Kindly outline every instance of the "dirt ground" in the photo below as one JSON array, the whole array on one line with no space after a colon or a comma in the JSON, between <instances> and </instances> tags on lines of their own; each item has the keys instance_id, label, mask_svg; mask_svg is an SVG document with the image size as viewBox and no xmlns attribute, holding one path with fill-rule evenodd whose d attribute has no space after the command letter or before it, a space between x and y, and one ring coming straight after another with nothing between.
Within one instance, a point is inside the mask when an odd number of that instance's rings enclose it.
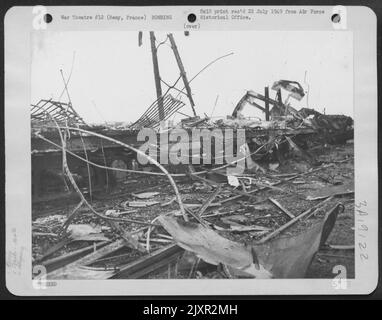
<instances>
[{"instance_id":1,"label":"dirt ground","mask_svg":"<svg viewBox=\"0 0 382 320\"><path fill-rule=\"evenodd\" d=\"M296 216L318 203L325 193L345 191L354 184L353 143L348 143L341 145L320 147L310 151L317 162L313 164L309 161L293 157L278 165L259 163L272 169L263 174L252 172L246 175L254 180L243 179L247 191L275 183L292 175L302 173L302 175L294 179L254 193L256 198L241 197L233 201L223 202L234 195L231 188L223 188L214 201L218 204L207 209L205 219L224 237L244 243L253 243L262 238L266 233L276 229L286 223L290 218L276 206L268 201L269 197L276 200L285 208ZM170 212L179 212L179 205L173 199L175 194L166 177L129 175L127 179L110 193L94 193L92 205L98 212L105 213L109 210L115 210L111 213L136 222L121 222L119 226L128 231L137 231L153 220L159 215ZM338 250L327 247L317 253L307 273L306 278L334 278L333 267L341 264L346 267L348 278L354 278L354 249ZM62 223L80 201L76 198L33 205L33 224L35 230L41 231L42 225L49 224L49 232L53 234L58 233ZM333 230L326 245L354 245L354 194L350 192L330 201L328 206L343 203L344 211L339 214ZM216 188L199 181L193 181L188 177L175 180L185 204L191 210L197 210ZM82 205L71 224L87 224L101 229L104 236L115 241L118 236L103 219L98 218ZM57 236L33 236L33 258L38 261L54 246L63 241ZM114 254L117 258L112 258L107 261L109 265L123 265L145 255L125 248ZM152 251L170 243L167 232L159 226L152 229L150 246ZM89 241L74 241L63 246L48 257L52 258L91 245ZM189 273L168 269L149 276L153 278L187 278ZM223 230L233 226L250 226L255 224L269 231L227 232ZM150 199L139 200L134 195L143 192L159 192ZM194 273L193 277L216 277L212 271L202 270ZM158 203L145 207L133 207L134 201L154 201ZM295 228L286 231L292 233L307 226L302 222L296 224ZM138 232L141 245L146 245L146 232ZM211 175L206 177L216 182L223 177Z\"/></svg>"}]
</instances>

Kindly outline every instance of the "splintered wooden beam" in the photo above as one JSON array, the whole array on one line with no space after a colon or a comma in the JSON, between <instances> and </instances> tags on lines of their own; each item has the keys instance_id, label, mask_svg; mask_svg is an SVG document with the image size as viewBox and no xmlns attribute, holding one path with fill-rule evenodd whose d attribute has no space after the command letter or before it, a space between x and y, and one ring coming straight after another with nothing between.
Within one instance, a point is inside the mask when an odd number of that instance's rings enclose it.
<instances>
[{"instance_id":1,"label":"splintered wooden beam","mask_svg":"<svg viewBox=\"0 0 382 320\"><path fill-rule=\"evenodd\" d=\"M47 279L87 279L93 277L96 279L104 279L109 276L109 272L95 272L91 273L87 272L80 267L88 265L102 258L109 254L118 250L124 247L126 243L124 239L122 239L114 242L103 247L98 250L83 257L77 260L54 271L47 274Z\"/></svg>"},{"instance_id":2,"label":"splintered wooden beam","mask_svg":"<svg viewBox=\"0 0 382 320\"><path fill-rule=\"evenodd\" d=\"M269 121L270 119L270 114L269 97L269 87L265 87L264 91L265 101L265 115L266 121Z\"/></svg>"},{"instance_id":3,"label":"splintered wooden beam","mask_svg":"<svg viewBox=\"0 0 382 320\"><path fill-rule=\"evenodd\" d=\"M110 277L112 279L136 279L141 278L148 274L158 270L176 261L181 254L185 251L176 244L172 244L154 252L149 256L143 257L123 267L115 274Z\"/></svg>"},{"instance_id":4,"label":"splintered wooden beam","mask_svg":"<svg viewBox=\"0 0 382 320\"><path fill-rule=\"evenodd\" d=\"M299 215L292 219L260 240L259 239L258 244L260 244L264 243L273 238L297 222L304 218L308 218L326 203L333 199L333 197L331 197L317 204L311 208L305 211ZM337 210L338 208L338 203L337 205L330 211Z\"/></svg>"},{"instance_id":5,"label":"splintered wooden beam","mask_svg":"<svg viewBox=\"0 0 382 320\"><path fill-rule=\"evenodd\" d=\"M236 194L239 196L243 196L254 199L257 201L258 199L258 197L253 195L248 192L243 191L235 189L234 190L231 186L227 185L227 186L231 192ZM191 173L190 175L192 179L196 179L204 182L207 184L214 186L220 186L224 184L213 181L209 179L204 178L198 175L193 174Z\"/></svg>"},{"instance_id":6,"label":"splintered wooden beam","mask_svg":"<svg viewBox=\"0 0 382 320\"><path fill-rule=\"evenodd\" d=\"M293 214L281 205L277 200L270 197L268 199L277 207L283 212L289 216L289 217L293 219L294 217L295 219L295 215Z\"/></svg>"},{"instance_id":7,"label":"splintered wooden beam","mask_svg":"<svg viewBox=\"0 0 382 320\"><path fill-rule=\"evenodd\" d=\"M47 270L47 272L51 272L66 265L75 261L81 258L90 253L94 252L94 249L98 250L104 246L109 242L105 241L97 244L95 243L91 245L84 248L79 249L63 255L43 262L39 264L44 265Z\"/></svg>"},{"instance_id":8,"label":"splintered wooden beam","mask_svg":"<svg viewBox=\"0 0 382 320\"><path fill-rule=\"evenodd\" d=\"M67 245L74 240L70 238L64 238L59 242L53 245L52 247L48 248L46 252L38 259L36 259L36 262L41 262L46 259L54 253L62 248L66 245Z\"/></svg>"},{"instance_id":9,"label":"splintered wooden beam","mask_svg":"<svg viewBox=\"0 0 382 320\"><path fill-rule=\"evenodd\" d=\"M221 186L218 186L216 190L208 197L207 201L203 204L198 213L198 214L200 217L203 216L204 213L211 204L216 197L220 192L221 190Z\"/></svg>"},{"instance_id":10,"label":"splintered wooden beam","mask_svg":"<svg viewBox=\"0 0 382 320\"><path fill-rule=\"evenodd\" d=\"M277 92L276 96L279 104L283 104L282 101L282 95L280 87L277 91Z\"/></svg>"},{"instance_id":11,"label":"splintered wooden beam","mask_svg":"<svg viewBox=\"0 0 382 320\"><path fill-rule=\"evenodd\" d=\"M250 101L247 102L249 103L256 107L265 113L266 113L266 109L261 106L255 102L253 101L248 102Z\"/></svg>"}]
</instances>

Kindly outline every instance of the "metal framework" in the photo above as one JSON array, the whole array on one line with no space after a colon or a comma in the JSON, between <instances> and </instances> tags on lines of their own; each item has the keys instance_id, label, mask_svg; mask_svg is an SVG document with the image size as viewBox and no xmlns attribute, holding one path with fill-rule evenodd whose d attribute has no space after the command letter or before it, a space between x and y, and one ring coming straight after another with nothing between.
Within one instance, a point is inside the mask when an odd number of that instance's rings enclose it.
<instances>
[{"instance_id":1,"label":"metal framework","mask_svg":"<svg viewBox=\"0 0 382 320\"><path fill-rule=\"evenodd\" d=\"M158 100L151 104L151 105L139 119L134 123L130 127L130 129L139 129L145 127L154 127L159 124L161 120L167 120L171 116L186 104L181 101L176 99L169 94L162 98L164 114L164 118L162 119L159 114L158 104Z\"/></svg>"},{"instance_id":2,"label":"metal framework","mask_svg":"<svg viewBox=\"0 0 382 320\"><path fill-rule=\"evenodd\" d=\"M85 125L85 122L73 108L70 103L66 103L50 100L45 100L41 99L36 105L31 104L31 120L35 122L41 122L45 121L50 120L47 114L54 118L57 122L61 124L66 122L80 124Z\"/></svg>"}]
</instances>

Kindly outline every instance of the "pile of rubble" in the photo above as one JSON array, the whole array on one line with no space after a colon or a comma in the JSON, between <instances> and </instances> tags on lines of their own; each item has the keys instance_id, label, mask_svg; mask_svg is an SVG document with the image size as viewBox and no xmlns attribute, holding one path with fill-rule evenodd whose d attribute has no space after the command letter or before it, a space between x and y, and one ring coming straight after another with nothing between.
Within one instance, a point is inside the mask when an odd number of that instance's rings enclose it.
<instances>
[{"instance_id":1,"label":"pile of rubble","mask_svg":"<svg viewBox=\"0 0 382 320\"><path fill-rule=\"evenodd\" d=\"M159 97L135 123L110 126L88 126L71 105L43 99L32 107L32 148L33 200L41 200L41 195L60 185L64 194L75 194L74 201L46 200L34 201L33 240L33 263L45 265L50 279L172 278L302 278L312 272L312 262L317 263L317 255L339 256L327 250L345 250L351 260L353 243L331 243L330 237L338 219L347 216L346 230L336 231L345 235L344 241L351 241L352 213L354 190L353 147L353 119L342 115L326 115L312 109L304 108L297 110L288 103L289 98L301 99L304 95L302 87L295 81L279 80L271 88L276 91L275 99L269 98L269 88L265 86L264 95L249 91L241 98L231 115L219 120L196 116L184 118L179 124L167 126L164 131L180 129L245 129L246 143L235 148L245 147L246 170L238 175L227 170L239 160L223 164L178 165L174 174L173 167L162 165L140 150L137 135L138 130L145 127L156 128L159 135L164 133L160 123L179 111L185 104L168 94ZM265 112L265 120L245 117L243 111L248 104ZM150 166L140 167L136 163L137 154L147 158ZM281 88L290 94L284 102L281 97Z\"/></svg>"},{"instance_id":2,"label":"pile of rubble","mask_svg":"<svg viewBox=\"0 0 382 320\"><path fill-rule=\"evenodd\" d=\"M239 176L228 176L225 169L196 174L191 170L184 176L174 177L181 196L181 203L166 176L142 176L134 172L110 194L94 196L91 208L84 205L64 206L61 210L55 205L56 215L49 215L52 210L47 209L44 217L38 217L33 222L34 263L46 265L49 279L61 279L159 278L296 278L305 277L314 258L323 260L322 255L331 250L338 256L338 249L347 254L353 248L352 243L329 245L328 240L336 221L343 216L352 216L352 205L354 193L353 156L352 142L338 146L318 145L309 154L316 160L313 165L297 152L282 163L259 162L266 171L246 172ZM95 215L93 210L102 214ZM139 180L139 192L136 185ZM351 234L351 228L346 233Z\"/></svg>"}]
</instances>

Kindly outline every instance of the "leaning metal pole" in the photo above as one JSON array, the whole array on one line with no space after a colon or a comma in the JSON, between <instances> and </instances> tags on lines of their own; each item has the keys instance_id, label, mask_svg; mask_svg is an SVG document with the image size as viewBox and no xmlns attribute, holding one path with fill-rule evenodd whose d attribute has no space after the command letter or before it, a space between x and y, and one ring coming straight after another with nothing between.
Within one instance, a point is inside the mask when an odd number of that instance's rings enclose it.
<instances>
[{"instance_id":1,"label":"leaning metal pole","mask_svg":"<svg viewBox=\"0 0 382 320\"><path fill-rule=\"evenodd\" d=\"M184 83L191 106L192 110L193 110L194 116L196 116L195 107L194 109L195 104L193 100L191 90L182 61L177 48L173 35L170 33L168 36L171 43L171 47L174 53L180 72L180 74Z\"/></svg>"},{"instance_id":2,"label":"leaning metal pole","mask_svg":"<svg viewBox=\"0 0 382 320\"><path fill-rule=\"evenodd\" d=\"M156 91L158 104L159 118L161 120L163 120L165 116L164 112L163 101L160 77L158 59L157 54L157 50L155 42L155 35L153 31L150 31L150 36L151 48L153 64L154 75L155 81Z\"/></svg>"}]
</instances>

